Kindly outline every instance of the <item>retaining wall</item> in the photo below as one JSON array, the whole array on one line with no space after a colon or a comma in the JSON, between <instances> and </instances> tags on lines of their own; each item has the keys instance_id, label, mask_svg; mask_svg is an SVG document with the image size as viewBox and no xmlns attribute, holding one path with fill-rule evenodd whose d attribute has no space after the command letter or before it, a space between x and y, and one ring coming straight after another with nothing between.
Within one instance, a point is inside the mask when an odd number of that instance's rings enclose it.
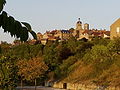
<instances>
[{"instance_id":1,"label":"retaining wall","mask_svg":"<svg viewBox=\"0 0 120 90\"><path fill-rule=\"evenodd\" d=\"M110 86L105 88L105 87L98 86L94 85L89 85L79 84L67 83L67 87L66 85L67 88L65 89L69 90L120 90L120 87L110 87ZM64 88L65 90L64 86L62 85L65 83L60 82L58 83L54 83L53 87L56 88Z\"/></svg>"}]
</instances>

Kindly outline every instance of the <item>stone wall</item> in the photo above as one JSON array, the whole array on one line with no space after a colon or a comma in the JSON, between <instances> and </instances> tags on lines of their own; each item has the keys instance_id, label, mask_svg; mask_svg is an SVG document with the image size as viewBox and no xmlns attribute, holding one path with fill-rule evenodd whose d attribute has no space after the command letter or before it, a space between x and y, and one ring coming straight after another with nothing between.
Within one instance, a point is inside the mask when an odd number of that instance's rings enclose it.
<instances>
[{"instance_id":1,"label":"stone wall","mask_svg":"<svg viewBox=\"0 0 120 90\"><path fill-rule=\"evenodd\" d=\"M110 87L110 86L105 88L105 87L98 86L94 85L89 85L79 84L67 83L67 88L65 89L69 90L120 90L120 87ZM62 85L65 83L60 82L58 83L54 83L53 87L56 88L64 88L65 90L64 86Z\"/></svg>"}]
</instances>

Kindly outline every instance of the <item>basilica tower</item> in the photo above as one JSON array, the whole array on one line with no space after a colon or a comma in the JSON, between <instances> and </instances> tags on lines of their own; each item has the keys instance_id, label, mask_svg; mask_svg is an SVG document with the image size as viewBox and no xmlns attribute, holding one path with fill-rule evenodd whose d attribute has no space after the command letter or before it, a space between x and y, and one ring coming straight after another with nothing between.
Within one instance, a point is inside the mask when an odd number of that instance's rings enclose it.
<instances>
[{"instance_id":1,"label":"basilica tower","mask_svg":"<svg viewBox=\"0 0 120 90\"><path fill-rule=\"evenodd\" d=\"M78 30L82 29L82 21L81 23L80 18L78 18L78 20L76 24L76 30Z\"/></svg>"}]
</instances>

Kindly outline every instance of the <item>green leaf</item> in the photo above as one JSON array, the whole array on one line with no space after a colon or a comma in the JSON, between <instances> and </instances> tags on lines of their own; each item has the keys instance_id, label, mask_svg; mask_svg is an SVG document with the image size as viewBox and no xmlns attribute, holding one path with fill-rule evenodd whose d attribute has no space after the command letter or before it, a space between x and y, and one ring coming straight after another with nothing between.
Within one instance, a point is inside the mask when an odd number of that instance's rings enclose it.
<instances>
[{"instance_id":1,"label":"green leaf","mask_svg":"<svg viewBox=\"0 0 120 90\"><path fill-rule=\"evenodd\" d=\"M8 17L6 12L4 10L1 15L2 15L2 27L4 30L4 32L7 32L7 24L6 26L7 22L7 19Z\"/></svg>"},{"instance_id":2,"label":"green leaf","mask_svg":"<svg viewBox=\"0 0 120 90\"><path fill-rule=\"evenodd\" d=\"M0 0L0 13L2 11L5 4L6 4L6 0Z\"/></svg>"},{"instance_id":3,"label":"green leaf","mask_svg":"<svg viewBox=\"0 0 120 90\"><path fill-rule=\"evenodd\" d=\"M10 25L9 24L9 18L7 16L6 19L4 26L5 30L4 28L4 32L9 32Z\"/></svg>"},{"instance_id":4,"label":"green leaf","mask_svg":"<svg viewBox=\"0 0 120 90\"><path fill-rule=\"evenodd\" d=\"M6 12L4 10L1 15L2 15L3 24L7 23L6 22L7 17L8 17Z\"/></svg>"},{"instance_id":5,"label":"green leaf","mask_svg":"<svg viewBox=\"0 0 120 90\"><path fill-rule=\"evenodd\" d=\"M7 17L9 16L7 14L4 10L0 16L0 26L1 28L1 25L4 30L4 32L9 32L12 37L14 36L15 37L20 38L21 41L27 41L29 34L28 36L28 32L30 32L34 38L35 39L37 39L37 36L35 32L31 30L33 29L31 28L30 24L26 23L27 22L22 22L22 24L20 23L20 22L16 20L11 16ZM22 25L23 24L25 27L22 27Z\"/></svg>"},{"instance_id":6,"label":"green leaf","mask_svg":"<svg viewBox=\"0 0 120 90\"><path fill-rule=\"evenodd\" d=\"M30 24L29 24L25 22L20 22L23 24L27 27L28 31L32 34L33 38L37 40L37 36L35 32L31 30L33 29L31 28Z\"/></svg>"},{"instance_id":7,"label":"green leaf","mask_svg":"<svg viewBox=\"0 0 120 90\"><path fill-rule=\"evenodd\" d=\"M15 25L16 33L16 37L19 38L22 30L22 26L20 22L19 21L15 21Z\"/></svg>"},{"instance_id":8,"label":"green leaf","mask_svg":"<svg viewBox=\"0 0 120 90\"><path fill-rule=\"evenodd\" d=\"M25 22L20 22L27 27L28 31L30 31L31 33L32 29L31 26L29 26L31 25Z\"/></svg>"},{"instance_id":9,"label":"green leaf","mask_svg":"<svg viewBox=\"0 0 120 90\"><path fill-rule=\"evenodd\" d=\"M37 36L35 32L33 31L29 32L32 34L33 38L37 40Z\"/></svg>"},{"instance_id":10,"label":"green leaf","mask_svg":"<svg viewBox=\"0 0 120 90\"><path fill-rule=\"evenodd\" d=\"M2 17L2 15L0 15L0 27L1 27L3 22Z\"/></svg>"},{"instance_id":11,"label":"green leaf","mask_svg":"<svg viewBox=\"0 0 120 90\"><path fill-rule=\"evenodd\" d=\"M13 17L11 16L8 17L9 21L9 27L10 25L9 31L11 36L13 36L15 31L15 21Z\"/></svg>"},{"instance_id":12,"label":"green leaf","mask_svg":"<svg viewBox=\"0 0 120 90\"><path fill-rule=\"evenodd\" d=\"M15 21L13 17L11 16L8 17L9 21L9 26L10 24L9 32L11 33L13 29L13 25Z\"/></svg>"},{"instance_id":13,"label":"green leaf","mask_svg":"<svg viewBox=\"0 0 120 90\"><path fill-rule=\"evenodd\" d=\"M23 41L27 41L28 37L29 37L27 28L26 27L22 27L21 35L20 36L20 40Z\"/></svg>"}]
</instances>

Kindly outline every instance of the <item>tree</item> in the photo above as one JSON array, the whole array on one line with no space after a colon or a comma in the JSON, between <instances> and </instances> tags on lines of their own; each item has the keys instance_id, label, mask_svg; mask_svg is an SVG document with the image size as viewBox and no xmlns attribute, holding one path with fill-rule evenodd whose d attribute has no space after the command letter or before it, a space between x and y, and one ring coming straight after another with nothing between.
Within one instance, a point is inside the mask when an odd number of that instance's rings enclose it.
<instances>
[{"instance_id":1,"label":"tree","mask_svg":"<svg viewBox=\"0 0 120 90\"><path fill-rule=\"evenodd\" d=\"M19 38L21 39L19 40L26 42L29 36L28 32L29 33L30 32L34 38L35 39L37 39L36 33L34 31L33 32L31 27L28 23L24 22L20 22L16 20L11 16L8 16L7 12L3 11L3 8L6 3L6 0L0 0L0 29L1 27L4 31L5 32L11 33L10 34L12 37L14 37L12 36ZM0 74L1 76L0 80L1 78L0 82L4 90L5 88L6 90L10 89L9 86L11 86L11 85L16 82L14 82L15 78L14 76L16 75L14 71L13 73L14 69L16 71L14 68L14 66L12 62L8 60L10 59L8 58L6 59L4 55L1 57L0 58L0 72L1 70ZM5 58L2 58L3 57Z\"/></svg>"},{"instance_id":2,"label":"tree","mask_svg":"<svg viewBox=\"0 0 120 90\"><path fill-rule=\"evenodd\" d=\"M120 38L118 38L120 37L116 38L109 43L108 46L107 46L111 53L112 52L113 54L117 54L115 53L120 54Z\"/></svg>"},{"instance_id":3,"label":"tree","mask_svg":"<svg viewBox=\"0 0 120 90\"><path fill-rule=\"evenodd\" d=\"M78 58L75 56L71 56L62 62L64 63L60 65L60 72L58 72L58 75L63 76L61 77L66 76L72 71L68 70L71 69L69 67L75 63L76 61L77 63Z\"/></svg>"},{"instance_id":4,"label":"tree","mask_svg":"<svg viewBox=\"0 0 120 90\"><path fill-rule=\"evenodd\" d=\"M10 57L6 57L2 56L0 59L0 87L4 90L13 90L15 86L16 88L17 85L17 66L15 64L15 59Z\"/></svg>"},{"instance_id":5,"label":"tree","mask_svg":"<svg viewBox=\"0 0 120 90\"><path fill-rule=\"evenodd\" d=\"M98 62L96 63L100 62L105 61L103 60L108 59L109 55L110 57L109 52L106 46L102 45L96 45L94 46L93 46L91 50L90 50L84 55L83 60L85 60L85 63L91 63L96 62L94 63Z\"/></svg>"},{"instance_id":6,"label":"tree","mask_svg":"<svg viewBox=\"0 0 120 90\"><path fill-rule=\"evenodd\" d=\"M76 51L76 47L78 46L77 41L75 38L76 37L70 37L70 38L67 42L68 49L69 48L72 52L73 53L77 52Z\"/></svg>"},{"instance_id":7,"label":"tree","mask_svg":"<svg viewBox=\"0 0 120 90\"><path fill-rule=\"evenodd\" d=\"M67 46L63 45L59 45L56 50L57 50L57 53L56 53L58 61L60 62L58 63L62 63L63 61L64 60L68 58L68 57L72 55L72 52L71 51Z\"/></svg>"},{"instance_id":8,"label":"tree","mask_svg":"<svg viewBox=\"0 0 120 90\"><path fill-rule=\"evenodd\" d=\"M25 44L23 44L16 46L12 47L11 51L13 51L11 53L12 55L17 57L19 59L28 59L29 61L30 58L42 56L43 52L43 45L42 44L32 45L24 43Z\"/></svg>"},{"instance_id":9,"label":"tree","mask_svg":"<svg viewBox=\"0 0 120 90\"><path fill-rule=\"evenodd\" d=\"M18 67L18 75L20 75L23 80L31 81L35 80L35 87L36 85L36 79L43 75L48 69L48 67L44 62L42 58L32 58L34 59L26 60L21 60L17 63Z\"/></svg>"}]
</instances>

